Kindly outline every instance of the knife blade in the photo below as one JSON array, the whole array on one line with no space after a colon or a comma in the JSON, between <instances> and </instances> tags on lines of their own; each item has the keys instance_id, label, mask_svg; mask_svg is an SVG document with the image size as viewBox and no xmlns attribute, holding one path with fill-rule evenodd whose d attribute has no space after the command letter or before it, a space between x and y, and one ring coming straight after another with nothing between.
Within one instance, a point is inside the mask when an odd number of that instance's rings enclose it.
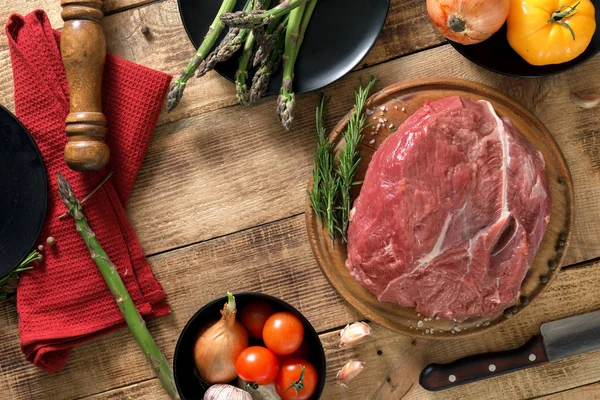
<instances>
[{"instance_id":1,"label":"knife blade","mask_svg":"<svg viewBox=\"0 0 600 400\"><path fill-rule=\"evenodd\" d=\"M542 324L539 335L534 336L521 347L506 351L468 356L446 364L440 364L434 363L427 366L421 373L419 381L422 387L431 391L437 391L495 376L500 375L600 349L600 310Z\"/></svg>"}]
</instances>

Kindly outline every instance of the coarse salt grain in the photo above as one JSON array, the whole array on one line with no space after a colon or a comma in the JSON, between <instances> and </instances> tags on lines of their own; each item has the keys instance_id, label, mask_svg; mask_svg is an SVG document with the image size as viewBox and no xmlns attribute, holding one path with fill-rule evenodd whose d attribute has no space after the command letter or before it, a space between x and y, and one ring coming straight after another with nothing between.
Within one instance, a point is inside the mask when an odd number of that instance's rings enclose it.
<instances>
[{"instance_id":1,"label":"coarse salt grain","mask_svg":"<svg viewBox=\"0 0 600 400\"><path fill-rule=\"evenodd\" d=\"M417 324L417 327L421 328L421 326L422 328L424 324L423 321L419 320Z\"/></svg>"},{"instance_id":2,"label":"coarse salt grain","mask_svg":"<svg viewBox=\"0 0 600 400\"><path fill-rule=\"evenodd\" d=\"M381 111L385 111L386 109L386 107L385 106L381 106L380 109Z\"/></svg>"},{"instance_id":3,"label":"coarse salt grain","mask_svg":"<svg viewBox=\"0 0 600 400\"><path fill-rule=\"evenodd\" d=\"M367 108L366 111L366 115L367 115L369 116L373 114L373 111L372 110Z\"/></svg>"},{"instance_id":4,"label":"coarse salt grain","mask_svg":"<svg viewBox=\"0 0 600 400\"><path fill-rule=\"evenodd\" d=\"M374 144L375 143L375 139L373 139L369 141L369 144Z\"/></svg>"},{"instance_id":5,"label":"coarse salt grain","mask_svg":"<svg viewBox=\"0 0 600 400\"><path fill-rule=\"evenodd\" d=\"M406 112L406 108L404 107L402 107L401 111L404 112Z\"/></svg>"},{"instance_id":6,"label":"coarse salt grain","mask_svg":"<svg viewBox=\"0 0 600 400\"><path fill-rule=\"evenodd\" d=\"M394 106L394 109L397 110L398 110L398 106Z\"/></svg>"},{"instance_id":7,"label":"coarse salt grain","mask_svg":"<svg viewBox=\"0 0 600 400\"><path fill-rule=\"evenodd\" d=\"M392 124L391 124L389 125L389 129L391 129L395 126Z\"/></svg>"}]
</instances>

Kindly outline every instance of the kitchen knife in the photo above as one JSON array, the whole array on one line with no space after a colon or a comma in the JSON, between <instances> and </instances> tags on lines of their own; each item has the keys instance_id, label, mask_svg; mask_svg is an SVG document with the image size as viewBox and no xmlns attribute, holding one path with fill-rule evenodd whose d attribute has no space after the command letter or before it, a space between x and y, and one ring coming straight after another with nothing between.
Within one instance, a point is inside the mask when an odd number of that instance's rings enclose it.
<instances>
[{"instance_id":1,"label":"kitchen knife","mask_svg":"<svg viewBox=\"0 0 600 400\"><path fill-rule=\"evenodd\" d=\"M541 326L540 334L531 338L526 344L519 348L507 351L475 355L466 357L447 364L430 364L421 373L419 381L422 387L431 391L437 391L534 366L588 352L600 349L600 311L588 313L546 323Z\"/></svg>"}]
</instances>

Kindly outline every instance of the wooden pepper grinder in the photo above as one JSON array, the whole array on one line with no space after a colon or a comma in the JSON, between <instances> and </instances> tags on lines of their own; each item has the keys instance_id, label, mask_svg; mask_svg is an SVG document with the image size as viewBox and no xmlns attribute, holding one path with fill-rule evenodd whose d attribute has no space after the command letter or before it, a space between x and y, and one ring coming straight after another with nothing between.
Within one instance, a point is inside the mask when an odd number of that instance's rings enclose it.
<instances>
[{"instance_id":1,"label":"wooden pepper grinder","mask_svg":"<svg viewBox=\"0 0 600 400\"><path fill-rule=\"evenodd\" d=\"M97 171L105 167L109 160L110 154L109 149L105 142L106 124L106 119L102 112L101 98L103 73L106 54L106 43L100 22L103 16L102 5L102 0L62 0L61 5L63 9L61 16L64 22L61 38L61 52L70 94L70 112L66 119L66 131L69 141L65 148L65 160L68 166L73 170L85 172Z\"/></svg>"}]
</instances>

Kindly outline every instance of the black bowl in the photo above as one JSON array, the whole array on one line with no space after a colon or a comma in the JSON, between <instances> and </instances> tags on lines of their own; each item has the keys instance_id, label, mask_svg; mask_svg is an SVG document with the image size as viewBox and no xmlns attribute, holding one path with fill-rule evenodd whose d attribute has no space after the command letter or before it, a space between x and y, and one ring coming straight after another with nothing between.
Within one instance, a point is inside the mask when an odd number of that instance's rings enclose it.
<instances>
[{"instance_id":1,"label":"black bowl","mask_svg":"<svg viewBox=\"0 0 600 400\"><path fill-rule=\"evenodd\" d=\"M472 45L464 45L450 41L450 44L462 55L474 63L489 70L506 75L523 78L533 78L552 75L565 72L588 60L600 51L600 11L596 11L596 18L598 27L587 49L579 56L573 60L565 63L541 66L535 66L530 64L521 57L510 45L507 39L507 29L506 24L495 34L486 41Z\"/></svg>"},{"instance_id":2,"label":"black bowl","mask_svg":"<svg viewBox=\"0 0 600 400\"><path fill-rule=\"evenodd\" d=\"M202 400L206 390L210 385L203 381L197 373L193 357L193 348L199 332L205 325L220 318L220 311L227 301L227 297L223 296L212 301L201 308L188 322L184 328L178 340L175 350L173 363L175 384L180 395L183 400ZM260 293L245 292L243 293L234 293L238 310L251 301L258 300L269 302L276 311L288 311L300 318L304 325L305 335L304 339L308 346L310 351L308 359L314 366L319 376L319 383L311 400L319 399L325 386L326 368L325 353L318 334L306 318L296 309L284 301L272 296Z\"/></svg>"}]
</instances>

